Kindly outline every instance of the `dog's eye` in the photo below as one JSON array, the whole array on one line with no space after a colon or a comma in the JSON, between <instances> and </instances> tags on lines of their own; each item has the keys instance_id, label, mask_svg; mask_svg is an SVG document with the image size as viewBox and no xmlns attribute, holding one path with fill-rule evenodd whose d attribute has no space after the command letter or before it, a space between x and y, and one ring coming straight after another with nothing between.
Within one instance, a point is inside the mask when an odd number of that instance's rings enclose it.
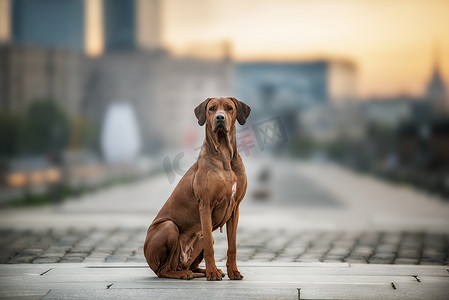
<instances>
[{"instance_id":1,"label":"dog's eye","mask_svg":"<svg viewBox=\"0 0 449 300\"><path fill-rule=\"evenodd\" d=\"M214 107L210 107L209 109L210 111L214 111L216 109Z\"/></svg>"},{"instance_id":2,"label":"dog's eye","mask_svg":"<svg viewBox=\"0 0 449 300\"><path fill-rule=\"evenodd\" d=\"M228 106L227 109L229 111L231 111L233 108L230 106Z\"/></svg>"}]
</instances>

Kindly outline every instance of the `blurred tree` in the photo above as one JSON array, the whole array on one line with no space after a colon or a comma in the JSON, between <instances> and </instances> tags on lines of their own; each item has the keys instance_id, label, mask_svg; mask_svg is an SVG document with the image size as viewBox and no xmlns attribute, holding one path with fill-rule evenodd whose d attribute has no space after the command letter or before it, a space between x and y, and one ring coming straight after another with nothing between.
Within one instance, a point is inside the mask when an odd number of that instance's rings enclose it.
<instances>
[{"instance_id":1,"label":"blurred tree","mask_svg":"<svg viewBox=\"0 0 449 300\"><path fill-rule=\"evenodd\" d=\"M17 116L9 113L4 112L0 112L0 157L5 158L11 157L18 154L20 150L21 142L23 139L23 120Z\"/></svg>"},{"instance_id":2,"label":"blurred tree","mask_svg":"<svg viewBox=\"0 0 449 300\"><path fill-rule=\"evenodd\" d=\"M48 100L34 101L27 110L25 122L26 122L26 147L29 152L37 154L44 154L42 153L58 155L66 148L69 140L70 130L70 122L68 117L57 105L54 101Z\"/></svg>"},{"instance_id":3,"label":"blurred tree","mask_svg":"<svg viewBox=\"0 0 449 300\"><path fill-rule=\"evenodd\" d=\"M381 123L370 122L367 126L366 132L369 139L373 148L375 156L375 159L383 159L387 154L396 151L396 129L380 124Z\"/></svg>"}]
</instances>

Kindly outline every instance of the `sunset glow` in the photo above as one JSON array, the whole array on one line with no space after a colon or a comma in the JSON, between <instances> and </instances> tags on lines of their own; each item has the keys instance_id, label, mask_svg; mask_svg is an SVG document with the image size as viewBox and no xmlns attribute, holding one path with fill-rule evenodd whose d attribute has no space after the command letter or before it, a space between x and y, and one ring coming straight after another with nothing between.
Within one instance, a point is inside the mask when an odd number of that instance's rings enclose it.
<instances>
[{"instance_id":1,"label":"sunset glow","mask_svg":"<svg viewBox=\"0 0 449 300\"><path fill-rule=\"evenodd\" d=\"M103 18L103 4L102 0L85 0L85 39L85 50L87 55L92 56L97 56L103 53L104 46L104 41Z\"/></svg>"},{"instance_id":2,"label":"sunset glow","mask_svg":"<svg viewBox=\"0 0 449 300\"><path fill-rule=\"evenodd\" d=\"M256 60L292 60L333 57L342 57L354 60L358 66L359 93L362 97L389 95L404 93L418 96L422 94L433 69L435 46L439 48L439 65L445 80L449 82L449 1L441 0L422 1L418 0L404 1L349 0L345 1L307 1L285 0L276 1L266 0L253 1L249 0L240 1L198 0L185 1L169 0L164 2L164 34L166 43L177 53L182 53L193 42L230 40L233 44L233 56L237 61Z\"/></svg>"},{"instance_id":3,"label":"sunset glow","mask_svg":"<svg viewBox=\"0 0 449 300\"><path fill-rule=\"evenodd\" d=\"M0 42L3 41L9 40L10 36L10 13L9 15L10 7L10 0L0 0Z\"/></svg>"}]
</instances>

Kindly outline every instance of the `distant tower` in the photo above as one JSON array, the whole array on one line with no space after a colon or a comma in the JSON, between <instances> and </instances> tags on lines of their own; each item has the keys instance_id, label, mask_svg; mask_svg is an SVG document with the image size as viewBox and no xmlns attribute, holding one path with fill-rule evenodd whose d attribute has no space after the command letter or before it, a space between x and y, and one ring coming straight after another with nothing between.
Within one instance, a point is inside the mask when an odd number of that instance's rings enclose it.
<instances>
[{"instance_id":1,"label":"distant tower","mask_svg":"<svg viewBox=\"0 0 449 300\"><path fill-rule=\"evenodd\" d=\"M435 61L433 73L427 87L426 96L429 99L433 101L441 101L445 99L446 95L446 88L443 80L441 74L439 66L439 55L438 48L439 47L435 46L435 55L434 59Z\"/></svg>"},{"instance_id":2,"label":"distant tower","mask_svg":"<svg viewBox=\"0 0 449 300\"><path fill-rule=\"evenodd\" d=\"M62 1L58 0L13 0L11 9L12 17L12 38L13 42L27 45L37 45L47 47L52 47L61 48L78 51L84 51L84 0L66 0Z\"/></svg>"},{"instance_id":3,"label":"distant tower","mask_svg":"<svg viewBox=\"0 0 449 300\"><path fill-rule=\"evenodd\" d=\"M163 48L162 33L162 4L160 0L137 0L136 5L136 12L137 16L136 23L136 29L137 41L138 47L142 50L158 50Z\"/></svg>"},{"instance_id":4,"label":"distant tower","mask_svg":"<svg viewBox=\"0 0 449 300\"><path fill-rule=\"evenodd\" d=\"M105 38L105 45L106 51L124 51L135 50L136 46L136 18L135 14L136 6L135 0L104 0L103 3L104 10Z\"/></svg>"},{"instance_id":5,"label":"distant tower","mask_svg":"<svg viewBox=\"0 0 449 300\"><path fill-rule=\"evenodd\" d=\"M142 50L153 50L162 48L161 35L161 1L157 0L103 0L105 27L105 41L106 51L126 51L139 49Z\"/></svg>"}]
</instances>

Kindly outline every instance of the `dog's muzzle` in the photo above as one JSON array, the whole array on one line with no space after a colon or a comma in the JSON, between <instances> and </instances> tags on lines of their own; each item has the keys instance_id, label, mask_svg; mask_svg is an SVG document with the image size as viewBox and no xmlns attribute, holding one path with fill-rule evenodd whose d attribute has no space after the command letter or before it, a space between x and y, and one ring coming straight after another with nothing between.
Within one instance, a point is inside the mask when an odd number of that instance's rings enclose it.
<instances>
[{"instance_id":1,"label":"dog's muzzle","mask_svg":"<svg viewBox=\"0 0 449 300\"><path fill-rule=\"evenodd\" d=\"M214 124L214 130L215 132L220 129L224 129L222 130L226 131L226 120L225 115L221 114L217 114L215 117Z\"/></svg>"}]
</instances>

